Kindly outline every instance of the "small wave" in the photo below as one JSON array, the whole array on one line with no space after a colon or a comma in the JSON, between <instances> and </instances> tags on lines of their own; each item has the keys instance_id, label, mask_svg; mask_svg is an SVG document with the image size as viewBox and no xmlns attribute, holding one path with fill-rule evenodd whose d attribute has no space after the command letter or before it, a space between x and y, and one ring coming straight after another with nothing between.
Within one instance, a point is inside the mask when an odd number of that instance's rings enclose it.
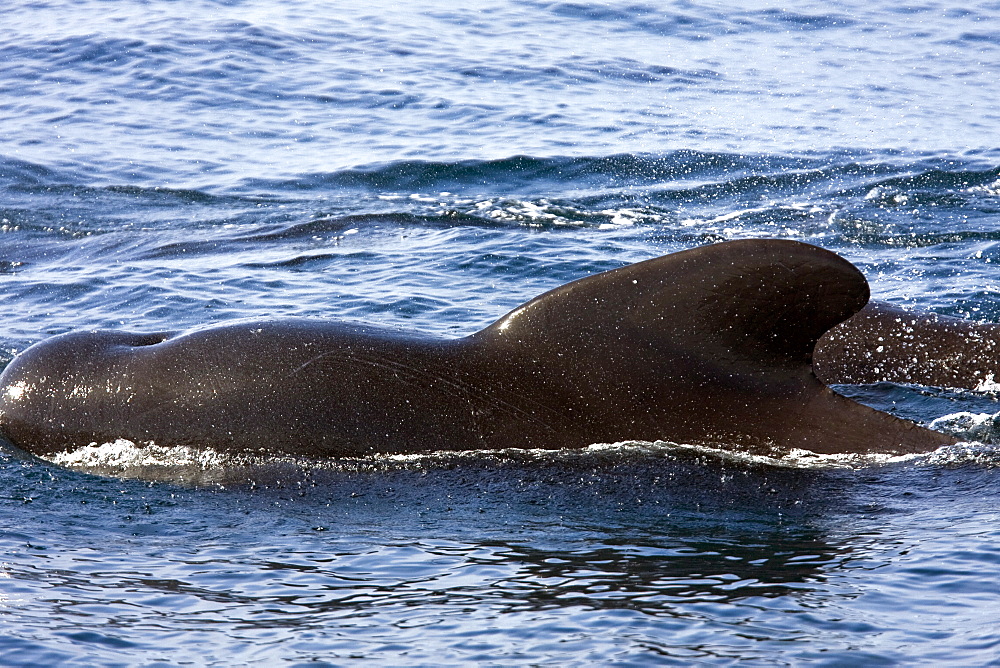
<instances>
[{"instance_id":1,"label":"small wave","mask_svg":"<svg viewBox=\"0 0 1000 668\"><path fill-rule=\"evenodd\" d=\"M974 464L991 468L1000 466L1000 450L995 445L1000 434L1000 415L975 415L964 413L940 418L932 426L969 440L925 453L896 455L884 453L846 453L822 454L803 449L767 452L738 450L717 446L682 444L664 441L629 441L593 444L585 448L556 450L515 448L484 450L439 451L409 454L380 454L363 457L343 457L324 459L270 453L263 448L256 452L225 453L209 448L139 444L122 439L102 444L94 444L46 457L52 463L88 473L113 477L165 481L202 486L207 485L260 484L305 471L323 471L347 474L447 469L461 464L555 466L587 466L597 471L630 463L661 461L666 465L678 462L693 464L727 463L750 468L758 467L807 470L855 470L904 463L925 466L947 466Z\"/></svg>"},{"instance_id":2,"label":"small wave","mask_svg":"<svg viewBox=\"0 0 1000 668\"><path fill-rule=\"evenodd\" d=\"M21 190L42 187L50 187L55 185L80 182L83 176L64 170L58 170L39 164L15 158L0 155L0 186L14 190Z\"/></svg>"},{"instance_id":3,"label":"small wave","mask_svg":"<svg viewBox=\"0 0 1000 668\"><path fill-rule=\"evenodd\" d=\"M898 455L883 453L833 453L829 454L817 453L806 449L794 448L786 452L775 452L766 454L701 445L658 443L659 445L668 446L672 449L708 456L718 460L753 466L763 466L779 468L832 470L833 469L858 469L910 461L921 456L912 454Z\"/></svg>"},{"instance_id":4,"label":"small wave","mask_svg":"<svg viewBox=\"0 0 1000 668\"><path fill-rule=\"evenodd\" d=\"M971 165L966 165L952 161L949 165L929 164L920 169L901 175L890 176L873 185L871 189L890 193L903 192L943 192L951 193L963 191L979 192L982 188L989 192L989 188L996 183L1000 174L1000 168L976 169Z\"/></svg>"},{"instance_id":5,"label":"small wave","mask_svg":"<svg viewBox=\"0 0 1000 668\"><path fill-rule=\"evenodd\" d=\"M930 428L950 434L958 438L973 442L990 445L1000 445L1000 413L993 414L983 413L959 412L941 417L931 423Z\"/></svg>"},{"instance_id":6,"label":"small wave","mask_svg":"<svg viewBox=\"0 0 1000 668\"><path fill-rule=\"evenodd\" d=\"M305 174L293 179L278 180L250 179L242 184L241 191L271 190L290 191L341 189L404 193L450 191L464 194L482 192L504 192L511 193L564 191L566 187L583 189L592 188L647 186L667 181L704 179L750 172L783 173L789 170L817 169L830 164L829 158L766 156L680 150L662 154L644 153L573 157L536 157L520 155L490 160L462 160L451 162L408 160L380 163L327 173Z\"/></svg>"},{"instance_id":7,"label":"small wave","mask_svg":"<svg viewBox=\"0 0 1000 668\"><path fill-rule=\"evenodd\" d=\"M212 449L197 449L184 446L159 446L154 444L138 445L126 439L119 439L113 442L101 444L93 443L75 450L58 453L48 459L54 463L73 468L107 467L178 466L197 466L203 468L223 466L226 462L226 456Z\"/></svg>"}]
</instances>

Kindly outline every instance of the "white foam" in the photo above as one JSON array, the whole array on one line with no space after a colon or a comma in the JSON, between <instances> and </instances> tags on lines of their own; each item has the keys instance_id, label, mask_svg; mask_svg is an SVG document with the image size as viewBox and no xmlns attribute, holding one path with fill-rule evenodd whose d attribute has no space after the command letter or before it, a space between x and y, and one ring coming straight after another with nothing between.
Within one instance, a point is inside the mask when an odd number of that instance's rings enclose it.
<instances>
[{"instance_id":1,"label":"white foam","mask_svg":"<svg viewBox=\"0 0 1000 668\"><path fill-rule=\"evenodd\" d=\"M554 463L610 454L626 457L662 457L684 453L744 465L802 469L860 469L908 462L918 465L942 466L973 462L985 466L1000 466L1000 441L1000 415L957 413L934 420L931 427L966 440L962 443L942 447L929 453L895 455L882 453L845 453L823 454L803 449L793 449L789 451L753 452L722 446L683 444L661 441L631 441L592 444L585 448L560 450L515 448L488 450L439 451L409 454L377 454L368 456L315 459L262 452L233 455L211 449L136 443L123 439L101 444L96 443L47 457L55 464L105 475L181 481L216 482L242 478L236 470L247 467L289 465L293 467L348 472L368 472L408 469L430 469L463 460Z\"/></svg>"},{"instance_id":2,"label":"white foam","mask_svg":"<svg viewBox=\"0 0 1000 668\"><path fill-rule=\"evenodd\" d=\"M975 193L982 193L988 195L996 196L1000 195L1000 179L989 184L973 186L966 189L966 192Z\"/></svg>"},{"instance_id":3,"label":"white foam","mask_svg":"<svg viewBox=\"0 0 1000 668\"><path fill-rule=\"evenodd\" d=\"M93 443L74 450L61 452L47 458L54 463L73 468L122 468L158 466L194 466L204 469L217 468L226 464L227 457L212 449L191 448L184 446L159 446L153 443L138 445L126 439L119 439L113 442L100 444Z\"/></svg>"},{"instance_id":4,"label":"white foam","mask_svg":"<svg viewBox=\"0 0 1000 668\"><path fill-rule=\"evenodd\" d=\"M975 452L979 461L989 455L1000 465L1000 449L979 443L965 443L942 447L930 453L915 453L896 455L884 453L844 453L824 454L802 449L766 454L736 450L722 446L683 444L664 441L623 441L614 443L595 443L584 448L555 450L543 449L510 448L489 450L439 451L425 453L378 455L366 458L341 458L328 462L316 462L320 468L354 469L403 468L432 466L464 459L493 459L552 462L574 458L584 458L591 455L620 454L626 456L662 456L680 453L703 455L708 458L750 465L764 465L773 467L807 469L857 469L901 463L928 461L937 464L967 459L968 452Z\"/></svg>"},{"instance_id":5,"label":"white foam","mask_svg":"<svg viewBox=\"0 0 1000 668\"><path fill-rule=\"evenodd\" d=\"M1000 384L995 381L994 373L987 373L985 378L974 388L974 391L979 392L1000 392Z\"/></svg>"},{"instance_id":6,"label":"white foam","mask_svg":"<svg viewBox=\"0 0 1000 668\"><path fill-rule=\"evenodd\" d=\"M753 465L764 465L785 468L814 469L854 469L910 461L923 455L908 454L894 455L883 453L841 453L823 454L804 449L794 448L784 453L777 451L770 454L762 454L732 449L720 446L680 444L657 442L672 449L706 454L718 459Z\"/></svg>"},{"instance_id":7,"label":"white foam","mask_svg":"<svg viewBox=\"0 0 1000 668\"><path fill-rule=\"evenodd\" d=\"M965 440L986 445L991 444L1000 444L1000 413L993 414L983 413L960 412L943 416L931 422L930 428L935 430L944 432Z\"/></svg>"}]
</instances>

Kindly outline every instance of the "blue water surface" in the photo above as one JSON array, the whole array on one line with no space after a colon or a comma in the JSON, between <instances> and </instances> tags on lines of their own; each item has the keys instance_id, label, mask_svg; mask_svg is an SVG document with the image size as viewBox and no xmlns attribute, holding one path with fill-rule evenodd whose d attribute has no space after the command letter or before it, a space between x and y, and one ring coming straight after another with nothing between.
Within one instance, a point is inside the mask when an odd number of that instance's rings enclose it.
<instances>
[{"instance_id":1,"label":"blue water surface","mask_svg":"<svg viewBox=\"0 0 1000 668\"><path fill-rule=\"evenodd\" d=\"M835 250L860 266L879 299L977 320L1000 322L1000 97L1000 2L747 2L422 2L87 0L11 1L0 12L0 364L47 336L80 329L183 330L242 317L339 318L450 337L473 333L531 297L575 278L705 243L758 236L797 239ZM330 462L245 462L238 466L182 452L137 460L136 451L109 446L53 464L5 446L0 455L0 661L5 665L642 665L983 665L1000 661L997 429L970 444L909 461L802 464L738 460L658 443L552 453L508 452ZM837 388L867 404L926 424L945 416L1000 414L995 393L883 385Z\"/></svg>"}]
</instances>

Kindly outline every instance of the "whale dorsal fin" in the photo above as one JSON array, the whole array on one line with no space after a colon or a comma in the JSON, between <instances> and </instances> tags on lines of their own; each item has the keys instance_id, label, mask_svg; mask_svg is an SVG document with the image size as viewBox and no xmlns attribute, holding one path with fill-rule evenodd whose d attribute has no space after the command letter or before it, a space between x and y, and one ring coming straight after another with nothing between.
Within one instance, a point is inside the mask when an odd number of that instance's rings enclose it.
<instances>
[{"instance_id":1,"label":"whale dorsal fin","mask_svg":"<svg viewBox=\"0 0 1000 668\"><path fill-rule=\"evenodd\" d=\"M765 239L734 241L687 250L580 279L546 293L517 308L473 337L579 350L581 346L612 349L618 342L659 348L753 371L809 365L814 344L825 332L861 309L869 299L869 287L863 275L850 262L822 248L794 241Z\"/></svg>"}]
</instances>

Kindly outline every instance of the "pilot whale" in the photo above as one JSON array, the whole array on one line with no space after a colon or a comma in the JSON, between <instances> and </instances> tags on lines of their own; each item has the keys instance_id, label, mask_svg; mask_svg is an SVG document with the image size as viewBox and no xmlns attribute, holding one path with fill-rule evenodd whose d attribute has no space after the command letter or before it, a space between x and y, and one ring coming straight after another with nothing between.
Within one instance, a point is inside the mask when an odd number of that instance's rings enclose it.
<instances>
[{"instance_id":1,"label":"pilot whale","mask_svg":"<svg viewBox=\"0 0 1000 668\"><path fill-rule=\"evenodd\" d=\"M833 392L813 373L813 350L822 335L862 311L870 299L867 280L850 262L822 248L788 240L741 240L691 249L576 280L523 304L484 329L463 338L447 339L347 323L295 320L241 322L178 334L92 331L60 335L27 348L0 374L0 431L18 447L41 456L123 438L138 444L181 445L230 452L268 452L330 458L392 453L509 448L575 448L603 442L660 440L758 452L804 449L819 453L928 452L955 439L859 404ZM831 369L826 379L836 381L840 371Z\"/></svg>"},{"instance_id":2,"label":"pilot whale","mask_svg":"<svg viewBox=\"0 0 1000 668\"><path fill-rule=\"evenodd\" d=\"M1000 324L979 323L937 314L916 312L881 302L869 302L862 310L820 337L814 352L813 367L818 378L828 383L866 384L886 381L931 386L995 391L1000 389Z\"/></svg>"}]
</instances>

